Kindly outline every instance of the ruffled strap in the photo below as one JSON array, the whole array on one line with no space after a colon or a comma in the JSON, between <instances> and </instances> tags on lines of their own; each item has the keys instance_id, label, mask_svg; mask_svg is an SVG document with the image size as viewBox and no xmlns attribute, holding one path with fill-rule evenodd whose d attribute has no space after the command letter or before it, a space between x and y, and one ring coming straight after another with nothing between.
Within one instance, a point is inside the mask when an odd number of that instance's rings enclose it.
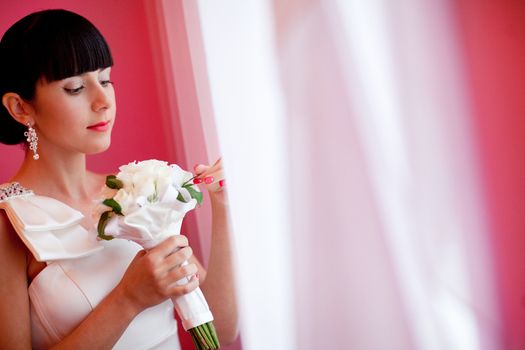
<instances>
[{"instance_id":1,"label":"ruffled strap","mask_svg":"<svg viewBox=\"0 0 525 350\"><path fill-rule=\"evenodd\" d=\"M5 210L6 214L18 235L38 261L51 261L77 258L90 255L104 248L96 238L96 234L89 232L79 224L84 214L57 200L49 197L35 195L22 187L17 182L0 188L0 208Z\"/></svg>"}]
</instances>

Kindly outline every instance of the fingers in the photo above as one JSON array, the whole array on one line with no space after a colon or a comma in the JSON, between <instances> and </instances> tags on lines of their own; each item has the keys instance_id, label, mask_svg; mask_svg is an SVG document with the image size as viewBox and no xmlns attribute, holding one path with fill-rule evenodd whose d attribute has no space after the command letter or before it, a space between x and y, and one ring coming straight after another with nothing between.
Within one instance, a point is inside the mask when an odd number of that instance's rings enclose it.
<instances>
[{"instance_id":1,"label":"fingers","mask_svg":"<svg viewBox=\"0 0 525 350\"><path fill-rule=\"evenodd\" d=\"M206 174L195 178L193 182L196 184L202 183L206 185L210 185L224 180L224 174L221 168L215 172L206 172Z\"/></svg>"},{"instance_id":2,"label":"fingers","mask_svg":"<svg viewBox=\"0 0 525 350\"><path fill-rule=\"evenodd\" d=\"M158 261L155 271L158 289L165 296L179 296L187 293L193 290L199 286L198 277L198 268L196 264L192 263L187 263L188 259L193 255L192 247L186 246L167 256L162 261Z\"/></svg>"},{"instance_id":3,"label":"fingers","mask_svg":"<svg viewBox=\"0 0 525 350\"><path fill-rule=\"evenodd\" d=\"M166 276L166 280L167 280L169 284L174 283L175 283L185 277L191 278L198 273L198 268L196 264L190 263L192 264L187 264L171 270Z\"/></svg>"},{"instance_id":4,"label":"fingers","mask_svg":"<svg viewBox=\"0 0 525 350\"><path fill-rule=\"evenodd\" d=\"M158 269L159 273L166 273L175 268L181 265L185 262L189 260L189 259L193 254L192 248L188 246L180 249L179 251L175 252L170 255L166 257Z\"/></svg>"},{"instance_id":5,"label":"fingers","mask_svg":"<svg viewBox=\"0 0 525 350\"><path fill-rule=\"evenodd\" d=\"M153 293L159 296L163 300L170 297L176 297L191 292L199 286L199 279L197 274L198 270L197 266L194 264L189 264L175 269L158 279L153 280L150 284L153 288Z\"/></svg>"},{"instance_id":6,"label":"fingers","mask_svg":"<svg viewBox=\"0 0 525 350\"><path fill-rule=\"evenodd\" d=\"M206 172L211 167L206 165L200 164L198 164L194 166L195 175L200 176Z\"/></svg>"},{"instance_id":7,"label":"fingers","mask_svg":"<svg viewBox=\"0 0 525 350\"><path fill-rule=\"evenodd\" d=\"M199 287L199 281L198 279L194 274L189 281L185 284L181 285L173 284L167 288L167 293L170 295L175 297L190 293L198 287Z\"/></svg>"},{"instance_id":8,"label":"fingers","mask_svg":"<svg viewBox=\"0 0 525 350\"><path fill-rule=\"evenodd\" d=\"M161 259L162 259L184 247L187 247L189 244L187 237L183 235L175 235L168 238L161 243L155 247L149 250L148 254L153 255Z\"/></svg>"},{"instance_id":9,"label":"fingers","mask_svg":"<svg viewBox=\"0 0 525 350\"><path fill-rule=\"evenodd\" d=\"M155 305L169 297L176 297L189 293L199 286L198 276L198 266L193 263L186 263L194 253L189 245L186 236L178 235L169 238L154 248L147 250L140 250L128 267L119 285L125 296L140 310Z\"/></svg>"},{"instance_id":10,"label":"fingers","mask_svg":"<svg viewBox=\"0 0 525 350\"><path fill-rule=\"evenodd\" d=\"M201 164L197 164L194 168L194 170L196 174L199 178L203 178L207 176L209 176L213 173L217 173L218 171L222 171L222 161L220 157L212 166Z\"/></svg>"},{"instance_id":11,"label":"fingers","mask_svg":"<svg viewBox=\"0 0 525 350\"><path fill-rule=\"evenodd\" d=\"M153 266L152 267L157 276L162 276L174 269L180 266L190 258L193 254L192 248L188 246L188 241L186 237L182 235L177 235L167 239L163 242L148 252L148 257Z\"/></svg>"},{"instance_id":12,"label":"fingers","mask_svg":"<svg viewBox=\"0 0 525 350\"><path fill-rule=\"evenodd\" d=\"M210 165L199 164L195 165L194 168L195 173L200 176L207 172L213 172L217 170L222 168L222 158L219 158L213 165L209 166Z\"/></svg>"},{"instance_id":13,"label":"fingers","mask_svg":"<svg viewBox=\"0 0 525 350\"><path fill-rule=\"evenodd\" d=\"M194 169L197 175L193 182L196 184L204 184L208 190L214 192L219 190L225 186L225 182L221 158L220 158L211 166L201 164L195 165Z\"/></svg>"}]
</instances>

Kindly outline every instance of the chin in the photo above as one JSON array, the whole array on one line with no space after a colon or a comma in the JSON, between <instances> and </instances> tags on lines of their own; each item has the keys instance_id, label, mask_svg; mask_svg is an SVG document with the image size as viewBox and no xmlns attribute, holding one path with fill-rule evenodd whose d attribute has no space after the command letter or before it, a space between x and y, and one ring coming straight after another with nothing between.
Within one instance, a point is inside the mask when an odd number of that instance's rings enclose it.
<instances>
[{"instance_id":1,"label":"chin","mask_svg":"<svg viewBox=\"0 0 525 350\"><path fill-rule=\"evenodd\" d=\"M88 149L87 149L85 153L89 155L93 155L105 152L110 146L111 145L111 141L109 139L107 142L94 145Z\"/></svg>"}]
</instances>

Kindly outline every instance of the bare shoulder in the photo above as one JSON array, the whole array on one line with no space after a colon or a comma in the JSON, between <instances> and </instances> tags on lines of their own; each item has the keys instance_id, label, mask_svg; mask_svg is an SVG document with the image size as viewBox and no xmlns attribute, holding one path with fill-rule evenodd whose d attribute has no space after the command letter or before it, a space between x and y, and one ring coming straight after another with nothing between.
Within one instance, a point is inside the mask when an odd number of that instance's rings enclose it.
<instances>
[{"instance_id":1,"label":"bare shoulder","mask_svg":"<svg viewBox=\"0 0 525 350\"><path fill-rule=\"evenodd\" d=\"M0 209L0 266L3 266L0 270L0 310L0 348L5 349L27 349L31 348L29 305L27 287L27 276L26 272L27 266L26 249L13 228L4 211Z\"/></svg>"}]
</instances>

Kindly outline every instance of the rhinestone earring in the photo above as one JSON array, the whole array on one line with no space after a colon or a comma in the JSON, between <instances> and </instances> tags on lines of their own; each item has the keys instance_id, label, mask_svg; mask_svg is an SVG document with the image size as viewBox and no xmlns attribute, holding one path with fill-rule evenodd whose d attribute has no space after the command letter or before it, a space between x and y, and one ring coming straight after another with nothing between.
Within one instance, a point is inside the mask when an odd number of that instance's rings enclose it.
<instances>
[{"instance_id":1,"label":"rhinestone earring","mask_svg":"<svg viewBox=\"0 0 525 350\"><path fill-rule=\"evenodd\" d=\"M35 130L30 123L27 123L28 128L26 132L24 132L24 136L26 136L26 139L29 145L29 149L34 152L33 153L33 157L34 161L39 159L39 154L37 153L38 141L38 137Z\"/></svg>"}]
</instances>

